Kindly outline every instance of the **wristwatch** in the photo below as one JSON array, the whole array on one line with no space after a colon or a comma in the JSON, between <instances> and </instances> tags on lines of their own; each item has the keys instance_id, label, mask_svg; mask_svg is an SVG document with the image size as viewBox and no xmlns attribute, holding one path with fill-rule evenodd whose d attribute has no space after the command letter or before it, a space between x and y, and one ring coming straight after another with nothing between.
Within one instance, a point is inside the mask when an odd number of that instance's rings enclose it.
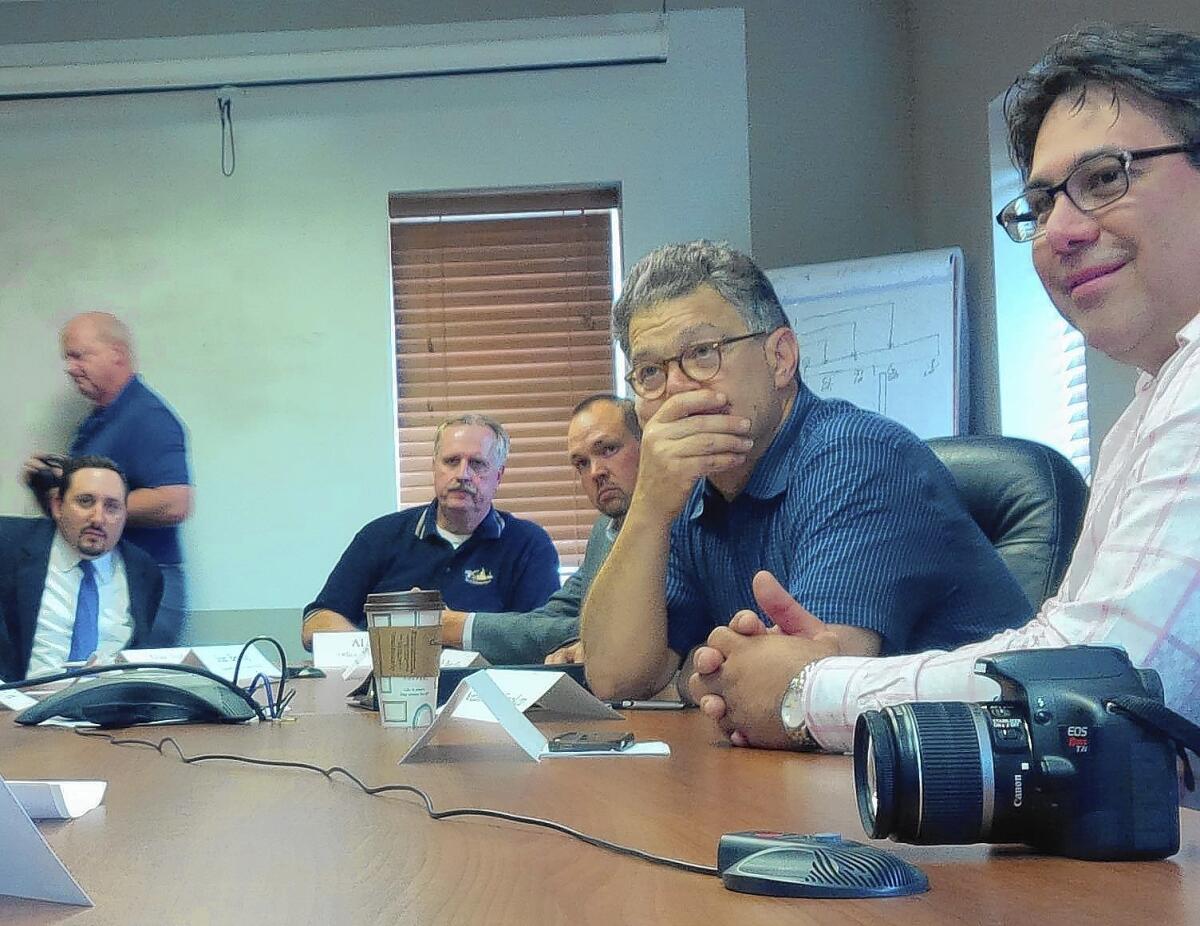
<instances>
[{"instance_id":1,"label":"wristwatch","mask_svg":"<svg viewBox=\"0 0 1200 926\"><path fill-rule=\"evenodd\" d=\"M808 679L810 670L815 663L808 663L791 679L781 701L780 713L781 721L791 743L791 747L798 751L819 751L821 748L806 726L803 702L804 689Z\"/></svg>"}]
</instances>

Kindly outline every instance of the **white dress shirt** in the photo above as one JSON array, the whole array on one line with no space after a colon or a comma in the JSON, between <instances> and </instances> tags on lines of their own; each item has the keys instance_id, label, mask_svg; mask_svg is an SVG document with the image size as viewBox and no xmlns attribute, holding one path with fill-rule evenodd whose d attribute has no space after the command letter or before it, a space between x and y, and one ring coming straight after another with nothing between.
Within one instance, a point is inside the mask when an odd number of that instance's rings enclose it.
<instances>
[{"instance_id":1,"label":"white dress shirt","mask_svg":"<svg viewBox=\"0 0 1200 926\"><path fill-rule=\"evenodd\" d=\"M60 672L70 652L77 600L83 572L79 565L82 556L56 531L51 547L47 572L37 620L27 677ZM98 646L96 651L97 661L107 661L126 646L132 635L133 625L125 566L120 552L115 550L94 560L98 597Z\"/></svg>"}]
</instances>

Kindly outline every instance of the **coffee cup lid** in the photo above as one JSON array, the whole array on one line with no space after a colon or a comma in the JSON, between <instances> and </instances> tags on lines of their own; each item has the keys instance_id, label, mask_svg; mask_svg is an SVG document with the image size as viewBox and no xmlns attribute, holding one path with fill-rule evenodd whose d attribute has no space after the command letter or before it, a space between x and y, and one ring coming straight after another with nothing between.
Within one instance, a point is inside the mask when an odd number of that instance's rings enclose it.
<instances>
[{"instance_id":1,"label":"coffee cup lid","mask_svg":"<svg viewBox=\"0 0 1200 926\"><path fill-rule=\"evenodd\" d=\"M370 611L409 610L440 610L444 607L440 591L432 590L415 589L410 591L369 594L366 599L365 610Z\"/></svg>"}]
</instances>

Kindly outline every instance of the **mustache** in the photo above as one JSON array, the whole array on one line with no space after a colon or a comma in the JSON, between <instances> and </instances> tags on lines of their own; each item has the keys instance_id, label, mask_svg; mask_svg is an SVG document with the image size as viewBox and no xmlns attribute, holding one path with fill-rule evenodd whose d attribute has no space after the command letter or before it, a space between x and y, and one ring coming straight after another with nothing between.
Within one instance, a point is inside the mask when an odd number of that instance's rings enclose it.
<instances>
[{"instance_id":1,"label":"mustache","mask_svg":"<svg viewBox=\"0 0 1200 926\"><path fill-rule=\"evenodd\" d=\"M474 497L478 495L478 490L473 484L465 483L456 480L447 487L447 491L461 491Z\"/></svg>"}]
</instances>

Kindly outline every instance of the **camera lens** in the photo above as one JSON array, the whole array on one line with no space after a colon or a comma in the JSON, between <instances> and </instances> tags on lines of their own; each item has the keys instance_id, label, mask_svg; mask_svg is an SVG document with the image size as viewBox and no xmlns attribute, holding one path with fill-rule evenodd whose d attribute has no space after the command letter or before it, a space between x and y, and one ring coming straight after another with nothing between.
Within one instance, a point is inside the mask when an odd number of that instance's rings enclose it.
<instances>
[{"instance_id":1,"label":"camera lens","mask_svg":"<svg viewBox=\"0 0 1200 926\"><path fill-rule=\"evenodd\" d=\"M932 844L957 844L987 841L991 832L995 805L994 754L987 721L978 705L954 702L917 702L898 705L860 715L856 725L854 754L857 800L865 831L874 838L888 837L905 842Z\"/></svg>"},{"instance_id":2,"label":"camera lens","mask_svg":"<svg viewBox=\"0 0 1200 926\"><path fill-rule=\"evenodd\" d=\"M884 716L879 711L868 711L859 717L856 726L854 760L857 800L865 831L874 838L881 838L890 834L893 827L894 806L895 742Z\"/></svg>"}]
</instances>

